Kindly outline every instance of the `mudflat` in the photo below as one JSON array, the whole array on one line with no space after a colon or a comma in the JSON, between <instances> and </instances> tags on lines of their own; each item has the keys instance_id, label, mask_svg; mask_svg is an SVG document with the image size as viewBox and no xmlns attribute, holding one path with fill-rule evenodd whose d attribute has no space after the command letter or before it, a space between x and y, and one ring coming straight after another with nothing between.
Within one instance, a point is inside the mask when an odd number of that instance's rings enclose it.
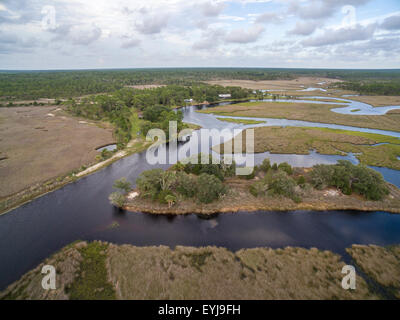
<instances>
[{"instance_id":1,"label":"mudflat","mask_svg":"<svg viewBox=\"0 0 400 320\"><path fill-rule=\"evenodd\" d=\"M93 161L98 153L97 148L114 142L112 134L112 128L102 128L90 121L83 121L67 115L62 109L55 106L37 106L33 107L24 107L0 108L0 160L0 198L10 195L33 185L69 172Z\"/></svg>"}]
</instances>

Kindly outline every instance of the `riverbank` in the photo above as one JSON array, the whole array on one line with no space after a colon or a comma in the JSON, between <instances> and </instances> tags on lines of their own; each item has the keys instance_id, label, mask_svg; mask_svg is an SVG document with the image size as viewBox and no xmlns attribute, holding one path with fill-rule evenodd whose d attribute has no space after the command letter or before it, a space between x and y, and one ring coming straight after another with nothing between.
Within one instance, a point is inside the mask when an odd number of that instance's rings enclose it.
<instances>
[{"instance_id":1,"label":"riverbank","mask_svg":"<svg viewBox=\"0 0 400 320\"><path fill-rule=\"evenodd\" d=\"M123 209L132 212L142 212L152 214L167 214L178 215L195 213L198 214L211 215L217 213L229 213L243 211L251 212L256 211L288 211L303 210L322 211L339 210L374 211L384 211L394 213L400 213L400 190L392 184L386 183L389 190L389 195L382 200L378 201L370 201L357 194L346 195L335 188L327 188L323 190L319 190L311 188L302 189L297 188L302 200L299 204L287 197L267 194L255 197L250 191L250 187L255 181L237 178L228 178L223 182L229 189L228 193L211 203L201 203L195 200L180 198L172 207L149 198L137 196L133 198L127 198ZM296 168L296 175L306 174L309 169L305 168Z\"/></svg>"},{"instance_id":2,"label":"riverbank","mask_svg":"<svg viewBox=\"0 0 400 320\"><path fill-rule=\"evenodd\" d=\"M0 200L0 215L8 212L22 205L53 191L59 189L72 182L74 182L81 178L104 168L124 157L128 156L134 153L144 151L151 143L137 139L131 141L124 150L119 151L108 159L94 164L76 169L68 173L48 180L42 183L38 183L28 187L19 192L6 197Z\"/></svg>"},{"instance_id":3,"label":"riverbank","mask_svg":"<svg viewBox=\"0 0 400 320\"><path fill-rule=\"evenodd\" d=\"M363 273L357 271L356 290L343 290L341 283L344 275L340 272L345 264L340 255L314 248L287 247L283 249L259 248L242 249L235 252L219 247L194 247L176 246L174 250L164 246L137 247L130 245L118 245L99 241L72 243L50 257L16 281L0 294L0 299L52 299L91 299L95 300L118 299L325 299L378 299L399 298L400 285L397 277L400 271L399 245L386 248L376 246L354 245L346 250ZM52 265L57 269L56 290L43 290L41 284L42 278L41 269L46 264ZM379 293L376 286L371 287L371 278L379 287Z\"/></svg>"}]
</instances>

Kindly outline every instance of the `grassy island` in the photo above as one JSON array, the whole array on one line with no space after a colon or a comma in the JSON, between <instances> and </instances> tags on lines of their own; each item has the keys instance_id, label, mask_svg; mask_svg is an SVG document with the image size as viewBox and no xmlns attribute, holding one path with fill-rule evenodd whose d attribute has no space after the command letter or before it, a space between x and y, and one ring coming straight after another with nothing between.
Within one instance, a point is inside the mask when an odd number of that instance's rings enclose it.
<instances>
[{"instance_id":1,"label":"grassy island","mask_svg":"<svg viewBox=\"0 0 400 320\"><path fill-rule=\"evenodd\" d=\"M395 137L363 132L333 129L327 128L301 127L273 127L260 127L254 128L254 152L259 153L270 151L268 152L279 154L309 154L310 150L315 150L321 154L334 155L345 155L350 152L354 153L357 158L362 164L380 167L386 167L400 171L400 160L397 159L400 155L400 139ZM219 147L214 147L214 151L223 153L225 149L224 144ZM246 151L245 139L246 131L241 134L243 143L242 150ZM232 153L231 149L224 153Z\"/></svg>"},{"instance_id":2,"label":"grassy island","mask_svg":"<svg viewBox=\"0 0 400 320\"><path fill-rule=\"evenodd\" d=\"M340 255L324 250L287 247L282 249L260 248L243 249L234 252L218 247L192 247L178 246L173 249L165 246L138 247L130 245L117 245L99 241L89 242L78 241L67 246L44 261L0 293L0 299L46 299L50 300L79 299L252 299L398 299L400 290L400 246L383 247L362 245L354 245L346 250L363 273L357 273L357 290L343 290L341 284L343 276L341 270L345 264ZM42 290L41 283L43 276L40 271L45 264L54 265L57 271L57 285L55 290ZM376 285L371 286L371 278Z\"/></svg>"}]
</instances>

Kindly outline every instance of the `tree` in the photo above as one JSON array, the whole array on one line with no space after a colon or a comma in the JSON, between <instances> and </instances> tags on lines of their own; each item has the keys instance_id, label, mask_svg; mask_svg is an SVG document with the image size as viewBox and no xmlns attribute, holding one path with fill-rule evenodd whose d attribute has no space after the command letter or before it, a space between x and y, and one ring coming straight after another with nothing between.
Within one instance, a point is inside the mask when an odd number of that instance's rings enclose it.
<instances>
[{"instance_id":1,"label":"tree","mask_svg":"<svg viewBox=\"0 0 400 320\"><path fill-rule=\"evenodd\" d=\"M197 180L192 176L184 172L178 172L177 175L177 184L176 189L179 193L188 198L194 197L197 191Z\"/></svg>"},{"instance_id":2,"label":"tree","mask_svg":"<svg viewBox=\"0 0 400 320\"><path fill-rule=\"evenodd\" d=\"M113 188L122 190L126 192L126 193L130 191L131 189L131 183L127 181L125 177L119 179L114 181Z\"/></svg>"},{"instance_id":3,"label":"tree","mask_svg":"<svg viewBox=\"0 0 400 320\"><path fill-rule=\"evenodd\" d=\"M286 162L285 162L278 164L278 169L279 169L285 172L289 175L292 175L293 171L292 167Z\"/></svg>"},{"instance_id":4,"label":"tree","mask_svg":"<svg viewBox=\"0 0 400 320\"><path fill-rule=\"evenodd\" d=\"M270 193L275 194L282 195L290 198L294 201L296 202L300 202L301 200L300 198L295 191L296 183L292 178L288 176L286 172L280 170L273 174L269 184L268 185L268 189Z\"/></svg>"},{"instance_id":5,"label":"tree","mask_svg":"<svg viewBox=\"0 0 400 320\"><path fill-rule=\"evenodd\" d=\"M119 192L114 192L109 195L109 200L111 204L119 208L123 206L125 202L125 196Z\"/></svg>"},{"instance_id":6,"label":"tree","mask_svg":"<svg viewBox=\"0 0 400 320\"><path fill-rule=\"evenodd\" d=\"M200 174L197 182L198 188L197 196L200 202L205 203L210 203L218 198L222 195L226 193L226 189L221 180L213 175L203 173Z\"/></svg>"},{"instance_id":7,"label":"tree","mask_svg":"<svg viewBox=\"0 0 400 320\"><path fill-rule=\"evenodd\" d=\"M269 158L265 158L260 166L259 165L260 170L266 173L271 167L270 161Z\"/></svg>"},{"instance_id":8,"label":"tree","mask_svg":"<svg viewBox=\"0 0 400 320\"><path fill-rule=\"evenodd\" d=\"M158 168L159 169L155 169L144 171L140 174L136 181L137 188L139 189L140 193L144 196L151 196L154 200L157 196L161 189L161 183L160 185L161 178L163 174L163 170Z\"/></svg>"},{"instance_id":9,"label":"tree","mask_svg":"<svg viewBox=\"0 0 400 320\"><path fill-rule=\"evenodd\" d=\"M165 201L167 201L169 209L175 202L176 204L176 200L177 200L175 196L170 194L165 197Z\"/></svg>"}]
</instances>

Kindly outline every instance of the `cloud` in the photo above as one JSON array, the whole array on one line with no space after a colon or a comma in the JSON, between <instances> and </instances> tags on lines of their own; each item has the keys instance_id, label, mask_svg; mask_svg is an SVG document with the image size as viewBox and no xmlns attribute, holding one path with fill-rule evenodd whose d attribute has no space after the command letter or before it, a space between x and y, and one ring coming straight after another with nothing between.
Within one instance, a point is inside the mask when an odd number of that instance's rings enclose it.
<instances>
[{"instance_id":1,"label":"cloud","mask_svg":"<svg viewBox=\"0 0 400 320\"><path fill-rule=\"evenodd\" d=\"M85 28L74 28L71 30L71 34L69 36L72 41L73 44L80 45L87 45L97 40L101 37L102 33L102 29L96 26L91 26L93 27L89 29Z\"/></svg>"},{"instance_id":2,"label":"cloud","mask_svg":"<svg viewBox=\"0 0 400 320\"><path fill-rule=\"evenodd\" d=\"M288 13L298 16L303 19L321 19L326 18L331 16L335 13L337 9L347 5L348 6L358 6L366 3L371 0L311 0L307 2L303 1L291 0L289 4Z\"/></svg>"},{"instance_id":3,"label":"cloud","mask_svg":"<svg viewBox=\"0 0 400 320\"><path fill-rule=\"evenodd\" d=\"M169 18L166 14L154 14L146 17L140 22L136 24L136 29L143 34L156 34L161 32L163 28L167 26Z\"/></svg>"},{"instance_id":4,"label":"cloud","mask_svg":"<svg viewBox=\"0 0 400 320\"><path fill-rule=\"evenodd\" d=\"M400 28L400 15L394 15L396 16L391 16L385 19L381 25L382 28L388 30L399 30Z\"/></svg>"},{"instance_id":5,"label":"cloud","mask_svg":"<svg viewBox=\"0 0 400 320\"><path fill-rule=\"evenodd\" d=\"M136 47L140 44L141 41L139 39L135 39L136 38L132 39L129 39L129 40L122 43L121 48L127 49L131 48Z\"/></svg>"},{"instance_id":6,"label":"cloud","mask_svg":"<svg viewBox=\"0 0 400 320\"><path fill-rule=\"evenodd\" d=\"M307 22L309 21L302 22L298 21L293 29L288 31L287 34L292 35L302 35L304 36L311 35L321 24L317 22L313 21Z\"/></svg>"},{"instance_id":7,"label":"cloud","mask_svg":"<svg viewBox=\"0 0 400 320\"><path fill-rule=\"evenodd\" d=\"M320 35L313 38L306 39L301 42L304 46L317 47L321 46L332 45L354 41L362 40L366 40L370 39L373 35L376 28L375 24L364 27L359 25L349 28L342 28L334 30L332 29L327 29Z\"/></svg>"},{"instance_id":8,"label":"cloud","mask_svg":"<svg viewBox=\"0 0 400 320\"><path fill-rule=\"evenodd\" d=\"M199 50L203 50L217 47L220 44L224 41L224 38L226 34L224 30L218 29L214 30L208 30L203 33L202 39L198 41L193 44L193 49Z\"/></svg>"},{"instance_id":9,"label":"cloud","mask_svg":"<svg viewBox=\"0 0 400 320\"><path fill-rule=\"evenodd\" d=\"M207 1L207 2L200 4L199 7L202 14L207 17L215 17L217 16L225 9L226 5L225 3L221 2L217 2Z\"/></svg>"},{"instance_id":10,"label":"cloud","mask_svg":"<svg viewBox=\"0 0 400 320\"><path fill-rule=\"evenodd\" d=\"M236 29L229 32L225 39L226 42L235 43L248 43L257 41L259 37L264 31L265 30L262 26L258 25L253 25L253 26L247 29Z\"/></svg>"},{"instance_id":11,"label":"cloud","mask_svg":"<svg viewBox=\"0 0 400 320\"><path fill-rule=\"evenodd\" d=\"M274 24L283 22L283 18L277 15L276 13L267 12L260 15L256 18L256 23L270 23Z\"/></svg>"},{"instance_id":12,"label":"cloud","mask_svg":"<svg viewBox=\"0 0 400 320\"><path fill-rule=\"evenodd\" d=\"M37 40L33 38L27 39L23 39L17 35L8 33L7 34L3 32L0 31L0 54L11 54L17 52L31 52L33 47L37 46L39 44Z\"/></svg>"}]
</instances>

